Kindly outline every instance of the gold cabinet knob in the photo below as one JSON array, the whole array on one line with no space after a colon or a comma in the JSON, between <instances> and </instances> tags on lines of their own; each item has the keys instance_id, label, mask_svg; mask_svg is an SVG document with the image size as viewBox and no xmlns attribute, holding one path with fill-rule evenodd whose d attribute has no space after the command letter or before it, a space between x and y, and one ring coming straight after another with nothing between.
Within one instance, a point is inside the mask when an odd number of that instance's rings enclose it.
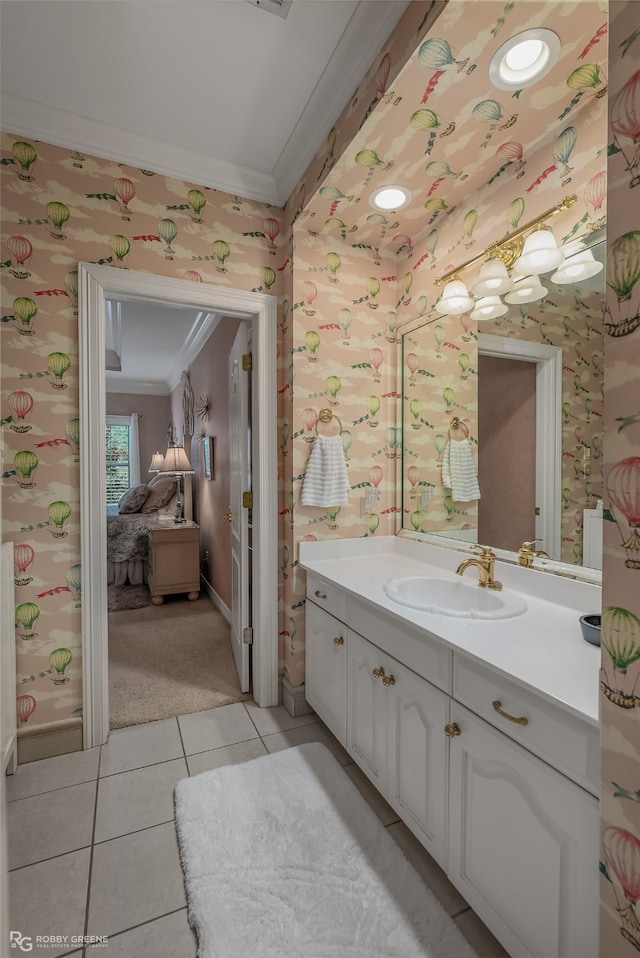
<instances>
[{"instance_id":1,"label":"gold cabinet knob","mask_svg":"<svg viewBox=\"0 0 640 958\"><path fill-rule=\"evenodd\" d=\"M452 723L445 725L444 730L446 736L451 738L457 736L461 734L461 729L457 723Z\"/></svg>"},{"instance_id":2,"label":"gold cabinet knob","mask_svg":"<svg viewBox=\"0 0 640 958\"><path fill-rule=\"evenodd\" d=\"M335 646L340 646L344 645L344 638L341 636L338 636L334 637L333 642Z\"/></svg>"},{"instance_id":3,"label":"gold cabinet knob","mask_svg":"<svg viewBox=\"0 0 640 958\"><path fill-rule=\"evenodd\" d=\"M385 675L382 679L383 685L387 686L387 687L395 685L396 681L394 675Z\"/></svg>"},{"instance_id":4,"label":"gold cabinet knob","mask_svg":"<svg viewBox=\"0 0 640 958\"><path fill-rule=\"evenodd\" d=\"M232 522L233 518L233 514L229 508L229 511L221 516L221 517L229 522Z\"/></svg>"},{"instance_id":5,"label":"gold cabinet knob","mask_svg":"<svg viewBox=\"0 0 640 958\"><path fill-rule=\"evenodd\" d=\"M372 670L372 675L377 678L381 678L385 675L384 668L382 667L377 667Z\"/></svg>"}]
</instances>

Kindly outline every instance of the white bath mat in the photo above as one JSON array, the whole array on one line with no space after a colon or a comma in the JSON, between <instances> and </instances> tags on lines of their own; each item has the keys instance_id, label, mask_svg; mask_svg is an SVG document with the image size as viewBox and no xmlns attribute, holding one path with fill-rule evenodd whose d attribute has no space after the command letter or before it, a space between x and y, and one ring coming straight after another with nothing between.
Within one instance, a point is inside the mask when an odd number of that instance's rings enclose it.
<instances>
[{"instance_id":1,"label":"white bath mat","mask_svg":"<svg viewBox=\"0 0 640 958\"><path fill-rule=\"evenodd\" d=\"M199 939L199 958L466 958L478 957L327 748L314 742L179 781L176 790L176 821L191 923Z\"/></svg>"}]
</instances>

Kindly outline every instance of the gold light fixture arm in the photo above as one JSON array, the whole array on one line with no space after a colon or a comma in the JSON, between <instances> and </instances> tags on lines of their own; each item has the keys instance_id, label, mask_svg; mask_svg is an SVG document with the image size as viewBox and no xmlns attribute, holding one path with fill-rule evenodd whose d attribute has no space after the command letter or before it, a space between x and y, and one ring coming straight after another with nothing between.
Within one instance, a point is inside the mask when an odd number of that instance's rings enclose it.
<instances>
[{"instance_id":1,"label":"gold light fixture arm","mask_svg":"<svg viewBox=\"0 0 640 958\"><path fill-rule=\"evenodd\" d=\"M577 196L573 194L565 197L553 207L512 232L505 239L490 245L478 254L460 265L446 272L435 280L436 286L442 286L466 269L480 261L496 257L502 260L507 267L511 266L521 251L521 244L517 244L517 240L529 231L533 230L552 216L568 209L577 201Z\"/></svg>"}]
</instances>

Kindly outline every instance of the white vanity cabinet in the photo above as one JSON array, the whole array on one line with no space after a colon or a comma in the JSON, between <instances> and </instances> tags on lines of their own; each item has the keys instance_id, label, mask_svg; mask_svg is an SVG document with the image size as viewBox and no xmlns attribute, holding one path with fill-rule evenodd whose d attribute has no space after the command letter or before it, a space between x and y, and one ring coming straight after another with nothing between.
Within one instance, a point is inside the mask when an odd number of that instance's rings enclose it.
<instances>
[{"instance_id":1,"label":"white vanity cabinet","mask_svg":"<svg viewBox=\"0 0 640 958\"><path fill-rule=\"evenodd\" d=\"M313 603L308 601L306 608L306 673L305 692L306 700L334 734L344 747L346 742L346 626L333 616Z\"/></svg>"},{"instance_id":2,"label":"white vanity cabinet","mask_svg":"<svg viewBox=\"0 0 640 958\"><path fill-rule=\"evenodd\" d=\"M448 876L512 956L579 958L595 958L598 953L598 804L597 799L459 704L451 702L451 726L460 732L451 738L448 849Z\"/></svg>"},{"instance_id":3,"label":"white vanity cabinet","mask_svg":"<svg viewBox=\"0 0 640 958\"><path fill-rule=\"evenodd\" d=\"M354 590L342 586L339 570L328 568L325 577L307 569L306 695L309 702L392 807L423 844L509 953L520 958L592 958L598 950L598 848L599 731L578 708L568 709L539 691L438 636L438 616L428 631L362 594L367 586ZM482 641L490 644L493 637L485 632Z\"/></svg>"},{"instance_id":4,"label":"white vanity cabinet","mask_svg":"<svg viewBox=\"0 0 640 958\"><path fill-rule=\"evenodd\" d=\"M347 750L403 820L438 862L445 863L447 788L446 776L447 742L443 730L448 720L449 697L354 631L349 629L347 643Z\"/></svg>"}]
</instances>

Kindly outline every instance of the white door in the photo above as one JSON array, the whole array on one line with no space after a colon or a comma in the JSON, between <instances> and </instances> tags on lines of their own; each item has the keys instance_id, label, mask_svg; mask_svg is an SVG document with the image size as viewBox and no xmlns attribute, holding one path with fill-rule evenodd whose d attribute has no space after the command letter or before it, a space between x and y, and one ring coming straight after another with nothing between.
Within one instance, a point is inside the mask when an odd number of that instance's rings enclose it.
<instances>
[{"instance_id":1,"label":"white door","mask_svg":"<svg viewBox=\"0 0 640 958\"><path fill-rule=\"evenodd\" d=\"M231 629L232 645L241 691L248 692L250 685L250 645L244 642L244 631L249 625L248 509L243 507L243 492L250 491L249 458L250 435L249 424L249 372L243 371L242 356L247 353L247 327L244 321L239 329L230 352L229 363L230 401L230 506L229 513L231 536Z\"/></svg>"}]
</instances>

